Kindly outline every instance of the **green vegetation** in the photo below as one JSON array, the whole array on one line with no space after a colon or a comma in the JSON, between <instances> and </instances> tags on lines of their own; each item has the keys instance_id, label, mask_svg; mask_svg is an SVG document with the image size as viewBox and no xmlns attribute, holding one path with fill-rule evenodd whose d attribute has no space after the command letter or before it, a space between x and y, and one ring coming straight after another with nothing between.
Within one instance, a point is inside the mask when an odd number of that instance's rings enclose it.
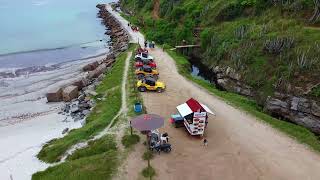
<instances>
[{"instance_id":1,"label":"green vegetation","mask_svg":"<svg viewBox=\"0 0 320 180\"><path fill-rule=\"evenodd\" d=\"M152 152L153 151L147 150L143 155L143 157L142 158L147 161L152 159L154 156Z\"/></svg>"},{"instance_id":2,"label":"green vegetation","mask_svg":"<svg viewBox=\"0 0 320 180\"><path fill-rule=\"evenodd\" d=\"M116 172L117 168L118 160L118 156L116 144L113 136L107 135L99 139L93 141L89 141L88 146L82 149L76 150L73 154L68 157L66 162L49 168L44 171L39 172L35 173L32 177L33 180L41 179L42 180L71 179L69 180L88 179L111 179L111 176Z\"/></svg>"},{"instance_id":3,"label":"green vegetation","mask_svg":"<svg viewBox=\"0 0 320 180\"><path fill-rule=\"evenodd\" d=\"M70 147L74 144L91 138L107 126L119 110L121 106L121 93L120 88L127 52L123 52L117 59L116 63L98 88L98 97L106 97L106 100L98 101L96 106L90 115L87 123L84 127L72 131L67 135L65 137L48 142L41 151L38 156L40 156L48 162L57 162L69 147ZM35 173L32 177L32 179L50 180L63 179L77 180L80 179L86 180L87 179L111 179L116 172L119 165L122 154L118 151L114 136L110 135L106 135L98 139L89 141L86 147L77 150L67 157L66 161L43 171ZM139 141L139 136L135 135L129 137L125 136L123 142L125 142L125 146L131 146ZM136 45L131 45L129 51L136 49ZM118 117L112 126L116 124L120 117Z\"/></svg>"},{"instance_id":4,"label":"green vegetation","mask_svg":"<svg viewBox=\"0 0 320 180\"><path fill-rule=\"evenodd\" d=\"M202 63L211 68L215 66L225 67L229 66L233 68L243 77L243 81L258 91L261 96L258 100L262 102L276 91L286 92L290 91L292 86L304 87L318 81L320 65L320 60L318 56L320 53L320 39L318 26L320 25L319 16L312 16L315 9L313 0L286 0L282 1L262 0L204 0L200 1L194 0L160 0L160 6L159 19L152 18L153 1L149 0L145 1L137 0L121 0L122 9L134 15L126 17L133 23L140 26L148 40L153 40L160 44L166 43L172 46L179 44L184 40L189 44L201 44L201 53L197 55L202 59Z\"/></svg>"},{"instance_id":5,"label":"green vegetation","mask_svg":"<svg viewBox=\"0 0 320 180\"><path fill-rule=\"evenodd\" d=\"M316 97L320 97L320 85L319 85L315 87L314 87L311 92L312 95Z\"/></svg>"},{"instance_id":6,"label":"green vegetation","mask_svg":"<svg viewBox=\"0 0 320 180\"><path fill-rule=\"evenodd\" d=\"M147 167L142 170L142 174L145 178L149 178L150 177L151 178L156 175L156 171L155 170L152 166L149 166Z\"/></svg>"},{"instance_id":7,"label":"green vegetation","mask_svg":"<svg viewBox=\"0 0 320 180\"><path fill-rule=\"evenodd\" d=\"M117 150L116 143L114 140L114 136L108 135L105 136L99 139L91 141L88 142L88 146L84 148L80 149L76 151L72 154L67 157L67 160L74 160L99 154L101 154L104 152L110 151L111 150L115 151Z\"/></svg>"},{"instance_id":8,"label":"green vegetation","mask_svg":"<svg viewBox=\"0 0 320 180\"><path fill-rule=\"evenodd\" d=\"M61 138L52 140L45 145L41 150L37 156L40 160L51 163L60 161L64 153L73 145L81 141L87 140L91 138L106 127L121 108L121 91L120 87L122 79L122 75L124 70L124 65L126 57L126 52L118 56L115 65L102 82L97 88L98 96L105 96L106 100L98 101L94 109L86 119L86 124L81 128L70 131L67 135ZM130 51L135 47L131 46Z\"/></svg>"},{"instance_id":9,"label":"green vegetation","mask_svg":"<svg viewBox=\"0 0 320 180\"><path fill-rule=\"evenodd\" d=\"M178 68L179 73L188 79L194 82L203 87L213 94L221 98L229 103L235 107L237 107L249 113L254 116L259 120L261 120L269 124L274 128L278 129L283 132L292 137L301 143L305 144L309 146L316 151L320 151L320 142L317 136L305 128L288 122L279 120L268 115L264 113L262 108L255 103L254 101L240 95L224 91L221 91L217 89L211 84L206 81L191 76L186 67L190 67L189 62L186 57L175 52L167 49L167 53L174 59Z\"/></svg>"},{"instance_id":10,"label":"green vegetation","mask_svg":"<svg viewBox=\"0 0 320 180\"><path fill-rule=\"evenodd\" d=\"M140 136L139 136L135 134L129 135L131 134L128 134L123 136L121 141L123 145L127 148L129 148L136 144L140 141Z\"/></svg>"},{"instance_id":11,"label":"green vegetation","mask_svg":"<svg viewBox=\"0 0 320 180\"><path fill-rule=\"evenodd\" d=\"M80 180L78 179L85 180L107 180L111 179L113 174L117 171L118 160L117 151L111 150L106 152L99 154L70 161L65 162L56 166L50 167L44 171L35 173L32 177L33 180Z\"/></svg>"},{"instance_id":12,"label":"green vegetation","mask_svg":"<svg viewBox=\"0 0 320 180\"><path fill-rule=\"evenodd\" d=\"M73 145L81 141L89 139L105 128L111 121L112 119L120 109L121 105L121 93L120 88L116 88L109 92L105 100L98 102L96 106L92 112L87 119L88 119L87 124L81 128L70 131L67 135L62 138L52 140L45 145L44 145L42 149L39 153L37 157L41 160L51 163L60 161L61 158L66 151Z\"/></svg>"}]
</instances>

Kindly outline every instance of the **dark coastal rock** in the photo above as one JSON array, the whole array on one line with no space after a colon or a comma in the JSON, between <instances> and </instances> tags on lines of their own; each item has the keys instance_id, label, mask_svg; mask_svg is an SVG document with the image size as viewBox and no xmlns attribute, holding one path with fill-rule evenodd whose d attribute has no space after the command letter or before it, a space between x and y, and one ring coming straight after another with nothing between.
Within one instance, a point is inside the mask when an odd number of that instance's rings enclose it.
<instances>
[{"instance_id":1,"label":"dark coastal rock","mask_svg":"<svg viewBox=\"0 0 320 180\"><path fill-rule=\"evenodd\" d=\"M244 83L241 82L241 77L235 70L230 67L224 68L220 68L219 66L215 66L212 71L216 74L216 85L220 88L227 91L232 92L249 97L253 97L254 95L254 91L253 93L252 88Z\"/></svg>"},{"instance_id":2,"label":"dark coastal rock","mask_svg":"<svg viewBox=\"0 0 320 180\"><path fill-rule=\"evenodd\" d=\"M98 78L99 76L99 75L103 74L106 70L107 66L106 68L106 64L102 63L104 64L99 65L96 69L90 72L89 73L89 79Z\"/></svg>"},{"instance_id":3,"label":"dark coastal rock","mask_svg":"<svg viewBox=\"0 0 320 180\"><path fill-rule=\"evenodd\" d=\"M320 118L320 103L318 102L314 102L316 101L312 102L311 108L312 106L311 111L312 115L313 115Z\"/></svg>"},{"instance_id":4,"label":"dark coastal rock","mask_svg":"<svg viewBox=\"0 0 320 180\"><path fill-rule=\"evenodd\" d=\"M97 68L99 65L98 61L95 61L95 62L88 64L83 67L83 71L88 72L86 71L91 71Z\"/></svg>"},{"instance_id":5,"label":"dark coastal rock","mask_svg":"<svg viewBox=\"0 0 320 180\"><path fill-rule=\"evenodd\" d=\"M294 96L286 94L280 93L275 93L275 96L267 99L265 107L267 111L278 116L283 117L288 120L294 123L305 127L316 134L320 134L320 112L319 103L313 100L302 97Z\"/></svg>"},{"instance_id":6,"label":"dark coastal rock","mask_svg":"<svg viewBox=\"0 0 320 180\"><path fill-rule=\"evenodd\" d=\"M69 130L69 128L65 128L62 132L62 134L64 134L68 132Z\"/></svg>"}]
</instances>

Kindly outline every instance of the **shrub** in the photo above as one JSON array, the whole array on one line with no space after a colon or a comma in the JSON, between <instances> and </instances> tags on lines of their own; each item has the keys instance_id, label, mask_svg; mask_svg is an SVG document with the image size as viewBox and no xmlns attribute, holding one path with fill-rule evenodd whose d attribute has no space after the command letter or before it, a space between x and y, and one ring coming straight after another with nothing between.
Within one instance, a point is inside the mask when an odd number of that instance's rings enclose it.
<instances>
[{"instance_id":1,"label":"shrub","mask_svg":"<svg viewBox=\"0 0 320 180\"><path fill-rule=\"evenodd\" d=\"M315 87L314 87L311 92L311 96L312 95L316 97L320 97L320 85L319 85Z\"/></svg>"},{"instance_id":2,"label":"shrub","mask_svg":"<svg viewBox=\"0 0 320 180\"><path fill-rule=\"evenodd\" d=\"M147 151L144 153L142 158L145 160L150 160L154 157L152 151L148 151L150 150Z\"/></svg>"},{"instance_id":3,"label":"shrub","mask_svg":"<svg viewBox=\"0 0 320 180\"><path fill-rule=\"evenodd\" d=\"M147 178L149 177L153 178L152 177L156 175L155 169L151 166L147 167L142 170L142 175Z\"/></svg>"},{"instance_id":4,"label":"shrub","mask_svg":"<svg viewBox=\"0 0 320 180\"><path fill-rule=\"evenodd\" d=\"M123 145L127 148L129 148L134 145L138 143L140 141L140 137L138 135L134 134L132 135L125 135L122 137L122 141L121 141Z\"/></svg>"},{"instance_id":5,"label":"shrub","mask_svg":"<svg viewBox=\"0 0 320 180\"><path fill-rule=\"evenodd\" d=\"M272 54L279 54L285 50L290 48L293 47L294 43L294 38L290 37L286 37L280 38L282 37L276 37L278 38L266 40L264 44L264 50Z\"/></svg>"}]
</instances>

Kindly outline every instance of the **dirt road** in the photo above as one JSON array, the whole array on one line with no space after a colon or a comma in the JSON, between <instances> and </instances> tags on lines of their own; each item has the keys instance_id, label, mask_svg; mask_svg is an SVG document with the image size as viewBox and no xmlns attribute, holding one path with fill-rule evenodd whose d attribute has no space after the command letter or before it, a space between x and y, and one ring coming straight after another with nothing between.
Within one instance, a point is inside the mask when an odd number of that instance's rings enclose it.
<instances>
[{"instance_id":1,"label":"dirt road","mask_svg":"<svg viewBox=\"0 0 320 180\"><path fill-rule=\"evenodd\" d=\"M178 73L173 59L159 48L149 51L155 57L160 75L160 80L165 82L167 86L167 91L161 94L151 92L142 94L148 113L152 113L159 114L167 119L161 131L168 132L173 149L173 151L169 154L156 155L151 164L156 169L157 175L156 179L167 180L207 180L220 179L229 180L234 179L241 180L260 179L307 180L316 180L320 179L320 156L285 135L258 121L253 117L233 107L184 78ZM209 142L208 147L203 147L201 139L190 137L186 131L182 128L177 129L171 126L168 121L171 114L176 112L176 106L188 100L191 96L215 111L216 117L210 117L208 126L205 136ZM146 163L141 160L143 146L141 143L129 157L126 163L126 179L135 179L140 178L138 174L140 170ZM141 34L129 31L135 40L139 37L141 44ZM122 18L118 16L125 28L126 23Z\"/></svg>"}]
</instances>

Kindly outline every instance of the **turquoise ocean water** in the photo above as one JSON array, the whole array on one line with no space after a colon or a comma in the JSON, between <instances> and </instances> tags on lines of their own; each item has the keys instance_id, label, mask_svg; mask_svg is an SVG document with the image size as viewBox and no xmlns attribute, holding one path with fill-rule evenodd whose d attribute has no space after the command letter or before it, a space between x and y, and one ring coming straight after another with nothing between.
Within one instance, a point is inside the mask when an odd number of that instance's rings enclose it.
<instances>
[{"instance_id":1,"label":"turquoise ocean water","mask_svg":"<svg viewBox=\"0 0 320 180\"><path fill-rule=\"evenodd\" d=\"M101 0L0 0L0 68L25 67L25 66L44 65L52 63L58 63L93 56L106 52L107 46L107 37L104 35L105 29L100 23L100 19L96 18L97 10L95 5L102 2L106 3L111 1Z\"/></svg>"}]
</instances>

